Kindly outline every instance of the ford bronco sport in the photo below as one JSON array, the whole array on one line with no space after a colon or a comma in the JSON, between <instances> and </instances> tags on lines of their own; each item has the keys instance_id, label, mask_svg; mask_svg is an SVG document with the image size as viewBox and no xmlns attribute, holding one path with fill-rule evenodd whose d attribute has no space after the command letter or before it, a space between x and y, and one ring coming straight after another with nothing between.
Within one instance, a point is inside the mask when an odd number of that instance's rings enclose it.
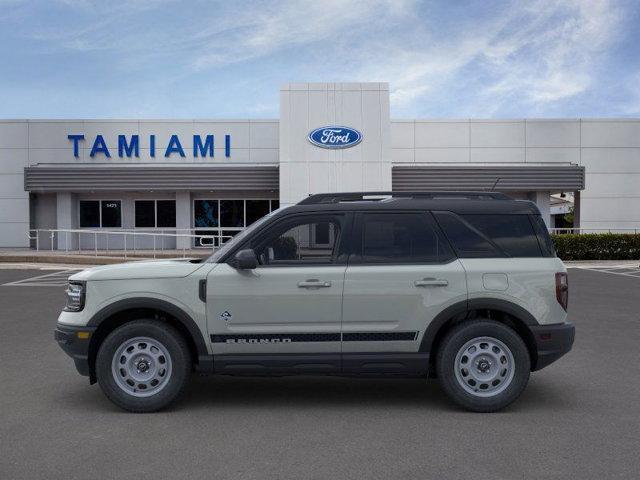
<instances>
[{"instance_id":1,"label":"ford bronco sport","mask_svg":"<svg viewBox=\"0 0 640 480\"><path fill-rule=\"evenodd\" d=\"M120 407L135 412L157 411L173 402L185 388L192 371L232 375L260 375L323 374L349 376L437 377L448 397L466 409L483 412L497 411L513 402L523 391L532 372L549 365L571 349L575 328L567 320L568 283L566 269L556 256L544 223L535 204L491 192L374 192L312 195L296 205L278 210L254 223L205 260L146 261L92 268L69 277L67 304L59 317L54 337L75 362L77 370L99 384L106 396Z\"/></svg>"}]
</instances>

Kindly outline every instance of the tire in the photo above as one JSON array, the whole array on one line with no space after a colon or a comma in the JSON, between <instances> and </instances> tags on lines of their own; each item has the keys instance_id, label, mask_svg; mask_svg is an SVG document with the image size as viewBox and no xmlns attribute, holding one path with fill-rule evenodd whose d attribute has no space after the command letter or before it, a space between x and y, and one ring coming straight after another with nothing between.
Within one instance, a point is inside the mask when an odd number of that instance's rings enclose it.
<instances>
[{"instance_id":1,"label":"tire","mask_svg":"<svg viewBox=\"0 0 640 480\"><path fill-rule=\"evenodd\" d=\"M519 397L527 385L530 373L530 356L527 348L520 336L510 327L492 320L472 320L456 325L446 334L440 345L436 359L436 366L438 377L444 391L454 402L468 410L476 412L493 412L503 409Z\"/></svg>"},{"instance_id":2,"label":"tire","mask_svg":"<svg viewBox=\"0 0 640 480\"><path fill-rule=\"evenodd\" d=\"M96 373L98 382L105 395L115 404L125 410L137 413L154 412L165 408L177 399L186 386L191 372L191 358L189 348L183 336L173 327L163 322L151 320L136 320L118 327L107 336L100 346L96 360Z\"/></svg>"}]
</instances>

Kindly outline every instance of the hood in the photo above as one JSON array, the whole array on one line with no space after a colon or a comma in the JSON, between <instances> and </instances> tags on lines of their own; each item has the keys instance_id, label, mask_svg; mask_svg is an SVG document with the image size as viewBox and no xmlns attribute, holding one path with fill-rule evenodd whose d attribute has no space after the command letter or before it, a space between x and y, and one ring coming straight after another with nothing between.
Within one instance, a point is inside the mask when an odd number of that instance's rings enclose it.
<instances>
[{"instance_id":1,"label":"hood","mask_svg":"<svg viewBox=\"0 0 640 480\"><path fill-rule=\"evenodd\" d=\"M70 280L79 281L112 280L149 279L177 278L186 277L204 265L204 263L192 263L193 259L184 259L151 260L139 261L118 264L99 266L87 269L80 272L69 277Z\"/></svg>"}]
</instances>

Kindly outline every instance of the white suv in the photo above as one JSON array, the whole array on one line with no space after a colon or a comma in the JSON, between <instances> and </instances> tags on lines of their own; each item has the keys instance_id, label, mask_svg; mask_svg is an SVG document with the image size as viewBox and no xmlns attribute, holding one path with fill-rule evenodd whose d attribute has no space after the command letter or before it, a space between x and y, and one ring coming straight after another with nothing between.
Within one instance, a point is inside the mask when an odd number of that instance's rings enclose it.
<instances>
[{"instance_id":1,"label":"white suv","mask_svg":"<svg viewBox=\"0 0 640 480\"><path fill-rule=\"evenodd\" d=\"M70 277L66 305L58 320L55 338L73 359L79 372L98 382L106 395L121 408L136 412L156 411L170 404L185 387L192 371L234 375L265 375L318 374L351 376L438 377L446 393L457 403L470 410L485 412L499 410L512 402L523 392L531 372L545 367L571 349L575 329L567 320L568 283L566 269L557 257L536 205L527 201L514 201L499 193L473 192L401 193L379 192L313 195L294 206L276 211L251 225L206 260L147 261L92 268Z\"/></svg>"}]
</instances>

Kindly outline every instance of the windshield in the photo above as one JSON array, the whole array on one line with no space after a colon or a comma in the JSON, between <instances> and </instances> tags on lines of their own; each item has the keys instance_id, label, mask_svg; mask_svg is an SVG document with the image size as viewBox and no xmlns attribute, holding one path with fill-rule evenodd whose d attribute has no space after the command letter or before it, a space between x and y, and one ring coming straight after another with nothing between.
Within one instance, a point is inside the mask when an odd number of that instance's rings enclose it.
<instances>
[{"instance_id":1,"label":"windshield","mask_svg":"<svg viewBox=\"0 0 640 480\"><path fill-rule=\"evenodd\" d=\"M209 257L206 260L207 263L216 263L231 250L241 243L253 232L258 229L277 213L288 207L282 207L271 212L255 222L241 232L225 243Z\"/></svg>"}]
</instances>

